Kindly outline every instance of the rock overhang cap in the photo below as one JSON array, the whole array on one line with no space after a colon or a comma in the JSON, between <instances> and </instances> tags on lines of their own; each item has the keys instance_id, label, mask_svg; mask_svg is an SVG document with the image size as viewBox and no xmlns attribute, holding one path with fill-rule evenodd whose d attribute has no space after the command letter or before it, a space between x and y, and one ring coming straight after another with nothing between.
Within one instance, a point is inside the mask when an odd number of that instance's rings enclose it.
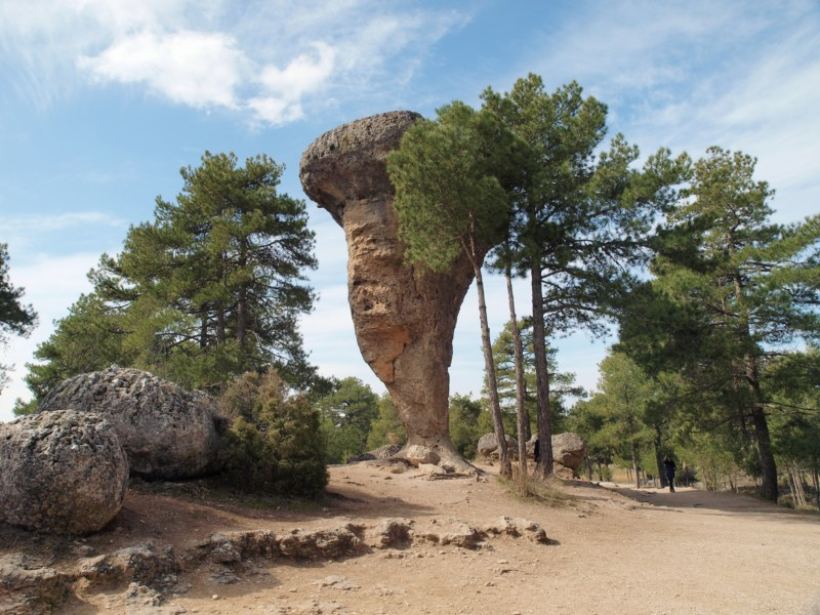
<instances>
[{"instance_id":1,"label":"rock overhang cap","mask_svg":"<svg viewBox=\"0 0 820 615\"><path fill-rule=\"evenodd\" d=\"M335 128L321 135L303 153L300 164L300 179L306 194L314 201L330 212L337 223L341 224L345 203L381 195L392 195L393 191L386 169L385 158L390 151L398 147L402 136L407 129L423 116L415 112L403 110L383 113L363 118Z\"/></svg>"}]
</instances>

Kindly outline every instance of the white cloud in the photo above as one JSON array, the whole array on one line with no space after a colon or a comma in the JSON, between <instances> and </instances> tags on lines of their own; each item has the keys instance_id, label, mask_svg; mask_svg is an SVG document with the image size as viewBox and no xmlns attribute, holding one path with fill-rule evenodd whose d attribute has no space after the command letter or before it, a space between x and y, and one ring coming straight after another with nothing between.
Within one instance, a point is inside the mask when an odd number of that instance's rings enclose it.
<instances>
[{"instance_id":1,"label":"white cloud","mask_svg":"<svg viewBox=\"0 0 820 615\"><path fill-rule=\"evenodd\" d=\"M46 108L85 80L95 84L128 84L142 87L166 100L199 109L222 108L244 113L253 123L280 124L300 119L309 110L342 98L366 97L374 90L370 80L377 73L381 78L380 93L390 95L411 76L429 48L447 32L464 22L465 17L452 11L404 9L370 0L350 0L331 2L284 0L250 1L241 5L215 0L206 3L192 0L149 0L128 4L115 0L35 0L24 9L0 2L0 50L10 68L4 72L14 93ZM398 69L386 69L401 53Z\"/></svg>"},{"instance_id":2,"label":"white cloud","mask_svg":"<svg viewBox=\"0 0 820 615\"><path fill-rule=\"evenodd\" d=\"M0 216L0 228L4 229L4 233L26 232L33 231L44 232L60 230L80 225L100 225L120 227L125 225L125 220L102 212L88 211L90 212L74 212L52 215L34 215Z\"/></svg>"},{"instance_id":3,"label":"white cloud","mask_svg":"<svg viewBox=\"0 0 820 615\"><path fill-rule=\"evenodd\" d=\"M336 52L333 48L322 42L313 43L315 54L301 54L288 63L282 70L274 65L266 66L257 80L263 86L264 96L251 98L247 105L252 109L259 120L272 124L279 124L299 119L304 115L301 103L302 98L307 94L315 92L325 85L333 72Z\"/></svg>"},{"instance_id":4,"label":"white cloud","mask_svg":"<svg viewBox=\"0 0 820 615\"><path fill-rule=\"evenodd\" d=\"M1 241L8 244L15 266L20 263L29 264L20 260L34 247L38 246L42 249L49 250L56 235L61 232L80 228L87 233L90 228L100 229L105 227L114 228L123 228L127 225L126 221L118 217L103 212L85 211L51 215L36 214L32 215L0 216Z\"/></svg>"},{"instance_id":5,"label":"white cloud","mask_svg":"<svg viewBox=\"0 0 820 615\"><path fill-rule=\"evenodd\" d=\"M97 80L146 85L151 91L163 95L172 101L198 108L214 106L237 108L236 91L242 79L243 66L247 61L231 37L218 33L181 31L168 34L143 32L120 39L96 56L81 56L77 63Z\"/></svg>"}]
</instances>

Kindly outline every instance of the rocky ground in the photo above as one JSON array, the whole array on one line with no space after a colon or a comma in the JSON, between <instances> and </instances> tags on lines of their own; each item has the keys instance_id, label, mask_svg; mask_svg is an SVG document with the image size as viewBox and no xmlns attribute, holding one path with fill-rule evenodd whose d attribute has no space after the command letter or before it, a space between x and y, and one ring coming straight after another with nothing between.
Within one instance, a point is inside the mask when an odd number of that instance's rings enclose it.
<instances>
[{"instance_id":1,"label":"rocky ground","mask_svg":"<svg viewBox=\"0 0 820 615\"><path fill-rule=\"evenodd\" d=\"M58 613L276 613L288 614L467 613L519 614L564 613L817 613L820 605L820 519L817 515L794 513L748 497L686 490L673 494L569 482L542 493L540 498L519 498L490 474L488 481L469 479L427 480L419 471L367 463L331 468L330 496L320 504L236 500L201 489L197 484L138 484L129 491L123 511L105 531L85 539L65 541L8 529L0 532L0 611L27 613L64 600ZM37 603L14 603L8 589L28 583L44 599Z\"/></svg>"}]
</instances>

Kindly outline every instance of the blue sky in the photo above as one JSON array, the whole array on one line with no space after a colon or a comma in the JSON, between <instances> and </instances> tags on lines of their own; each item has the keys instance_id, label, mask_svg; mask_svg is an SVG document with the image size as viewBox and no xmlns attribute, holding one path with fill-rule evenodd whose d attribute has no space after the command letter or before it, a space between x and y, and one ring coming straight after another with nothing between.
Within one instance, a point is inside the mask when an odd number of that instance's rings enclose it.
<instances>
[{"instance_id":1,"label":"blue sky","mask_svg":"<svg viewBox=\"0 0 820 615\"><path fill-rule=\"evenodd\" d=\"M779 222L795 221L820 210L820 10L818 2L503 2L393 2L370 0L279 0L237 2L194 0L0 0L0 241L9 243L12 282L27 289L26 299L40 313L40 325L28 339L13 338L0 352L0 362L17 364L0 399L0 420L9 419L14 398L29 396L22 379L34 349L88 284L85 275L103 252L117 252L129 225L151 218L155 196L174 197L181 186L179 167L197 164L203 151L233 151L242 157L264 152L287 165L282 190L303 198L298 178L299 155L317 135L341 123L376 112L404 108L429 114L455 97L474 104L487 84L503 91L529 71L540 73L551 90L573 78L609 106L611 135L620 130L646 154L662 145L698 156L711 144L747 151L759 157L758 173L778 190L773 203ZM309 204L311 224L316 233L319 268L310 276L321 297L314 312L302 320L302 330L313 361L325 375L357 376L382 390L358 353L346 300L346 251L342 232L325 212ZM471 291L461 311L451 375L453 392L480 392L482 367L475 299ZM560 369L576 372L580 383L592 388L607 344L579 333L559 342ZM496 333L506 318L502 280L491 279L488 284L491 325ZM519 312L527 312L527 282L517 285Z\"/></svg>"}]
</instances>

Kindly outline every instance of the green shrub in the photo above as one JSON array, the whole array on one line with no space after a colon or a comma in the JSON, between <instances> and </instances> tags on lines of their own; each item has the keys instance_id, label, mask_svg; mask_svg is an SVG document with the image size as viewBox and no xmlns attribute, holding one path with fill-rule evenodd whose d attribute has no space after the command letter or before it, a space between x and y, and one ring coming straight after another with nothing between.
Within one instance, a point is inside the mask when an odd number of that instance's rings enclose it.
<instances>
[{"instance_id":1,"label":"green shrub","mask_svg":"<svg viewBox=\"0 0 820 615\"><path fill-rule=\"evenodd\" d=\"M233 421L226 435L223 450L223 477L229 484L250 492L271 491L281 494L311 495L320 492L327 485L324 439L320 430L319 416L305 396L299 395L288 397L280 379L273 371L266 374L245 374L234 381L220 398L220 410Z\"/></svg>"}]
</instances>

